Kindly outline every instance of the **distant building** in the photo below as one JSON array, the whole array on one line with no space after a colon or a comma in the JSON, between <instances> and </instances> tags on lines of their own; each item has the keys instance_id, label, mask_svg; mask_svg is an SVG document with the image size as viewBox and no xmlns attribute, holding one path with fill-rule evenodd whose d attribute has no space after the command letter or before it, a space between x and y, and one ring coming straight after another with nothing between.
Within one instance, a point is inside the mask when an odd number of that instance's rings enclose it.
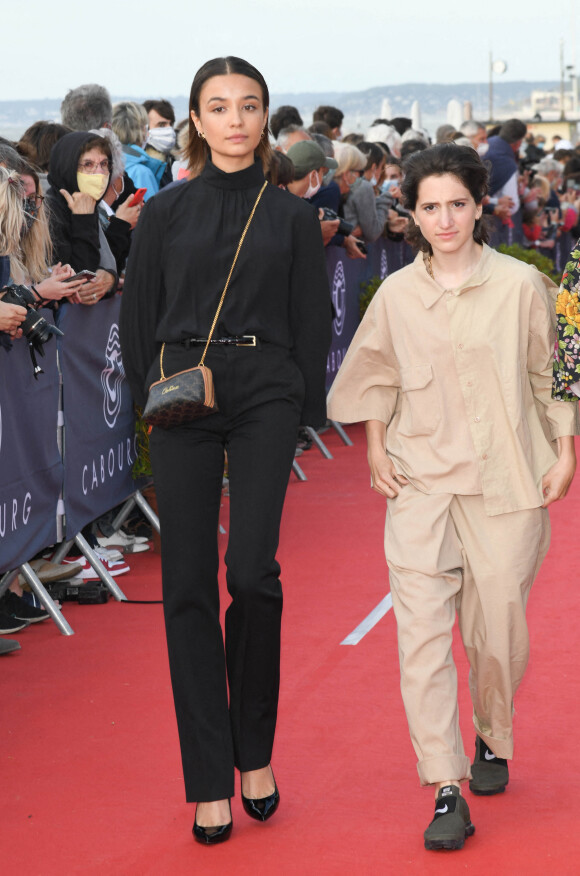
<instances>
[{"instance_id":1,"label":"distant building","mask_svg":"<svg viewBox=\"0 0 580 876\"><path fill-rule=\"evenodd\" d=\"M544 112L560 112L562 109L560 91L552 90L546 91L535 90L531 92L531 114L535 116L538 112L540 115ZM564 93L564 112L575 112L575 108L574 92L571 90Z\"/></svg>"}]
</instances>

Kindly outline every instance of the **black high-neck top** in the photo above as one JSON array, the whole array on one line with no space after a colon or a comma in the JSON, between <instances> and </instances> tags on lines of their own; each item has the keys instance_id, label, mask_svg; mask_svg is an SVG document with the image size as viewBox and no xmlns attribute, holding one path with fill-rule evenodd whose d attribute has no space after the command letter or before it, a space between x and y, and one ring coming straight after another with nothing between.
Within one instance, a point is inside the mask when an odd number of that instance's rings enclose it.
<instances>
[{"instance_id":1,"label":"black high-neck top","mask_svg":"<svg viewBox=\"0 0 580 876\"><path fill-rule=\"evenodd\" d=\"M162 342L176 342L187 337L207 337L240 237L265 178L259 161L239 172L224 173L209 161L198 178L164 190L149 200L134 233L122 298L121 334L124 368L137 404L143 406L148 390L146 377L153 362L157 359ZM250 334L279 347L295 360L304 378L306 389L302 423L320 424L326 419L324 386L331 327L330 300L325 257L318 216L310 204L270 184L265 189L240 252L215 332L214 337Z\"/></svg>"}]
</instances>

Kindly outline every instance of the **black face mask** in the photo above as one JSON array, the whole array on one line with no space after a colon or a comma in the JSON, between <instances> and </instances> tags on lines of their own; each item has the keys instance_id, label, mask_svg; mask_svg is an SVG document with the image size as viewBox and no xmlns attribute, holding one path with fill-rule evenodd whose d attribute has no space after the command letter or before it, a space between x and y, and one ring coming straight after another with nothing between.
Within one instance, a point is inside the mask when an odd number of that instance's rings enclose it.
<instances>
[{"instance_id":1,"label":"black face mask","mask_svg":"<svg viewBox=\"0 0 580 876\"><path fill-rule=\"evenodd\" d=\"M37 205L36 198L26 198L23 203L25 216L24 215L26 230L30 230L38 215L39 209Z\"/></svg>"}]
</instances>

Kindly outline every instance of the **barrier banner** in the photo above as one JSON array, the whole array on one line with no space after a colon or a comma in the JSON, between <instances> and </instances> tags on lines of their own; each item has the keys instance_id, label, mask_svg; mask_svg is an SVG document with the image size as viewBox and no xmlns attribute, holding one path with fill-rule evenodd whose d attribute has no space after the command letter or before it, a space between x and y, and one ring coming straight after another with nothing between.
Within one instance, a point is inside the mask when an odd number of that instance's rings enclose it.
<instances>
[{"instance_id":1,"label":"barrier banner","mask_svg":"<svg viewBox=\"0 0 580 876\"><path fill-rule=\"evenodd\" d=\"M135 458L135 441L133 403L123 369L119 337L120 296L115 296L92 307L65 303L58 312L58 325L66 336L59 341L60 361L63 381L64 445L64 497L66 520L66 537L71 538L87 524L126 499L134 490L131 468Z\"/></svg>"},{"instance_id":2,"label":"barrier banner","mask_svg":"<svg viewBox=\"0 0 580 876\"><path fill-rule=\"evenodd\" d=\"M359 312L359 299L362 291L360 283L367 282L376 275L383 279L388 275L410 263L413 259L412 251L404 241L394 242L380 237L376 242L368 246L367 260L349 258L344 248L332 246L326 248L328 273L332 300L336 313L332 328L332 340L327 363L326 387L328 391L342 362L360 321Z\"/></svg>"},{"instance_id":3,"label":"barrier banner","mask_svg":"<svg viewBox=\"0 0 580 876\"><path fill-rule=\"evenodd\" d=\"M343 247L330 246L326 248L327 258L327 266L331 296L335 311L332 327L332 339L327 361L326 388L329 389L359 324L359 298L361 290L360 285L365 276L359 265L364 264L360 259L350 260Z\"/></svg>"},{"instance_id":4,"label":"barrier banner","mask_svg":"<svg viewBox=\"0 0 580 876\"><path fill-rule=\"evenodd\" d=\"M44 372L35 379L26 338L13 340L12 350L0 347L0 572L8 571L28 561L42 549L56 542L58 505L63 475L63 467L57 441L59 382L57 363L57 345L53 337L44 346L44 356L37 355L38 361ZM54 322L52 312L43 308L40 313L50 323Z\"/></svg>"},{"instance_id":5,"label":"barrier banner","mask_svg":"<svg viewBox=\"0 0 580 876\"><path fill-rule=\"evenodd\" d=\"M562 232L560 236L556 238L554 249L551 255L547 256L553 259L556 272L562 274L569 259L572 248L576 242L576 238L569 232Z\"/></svg>"}]
</instances>

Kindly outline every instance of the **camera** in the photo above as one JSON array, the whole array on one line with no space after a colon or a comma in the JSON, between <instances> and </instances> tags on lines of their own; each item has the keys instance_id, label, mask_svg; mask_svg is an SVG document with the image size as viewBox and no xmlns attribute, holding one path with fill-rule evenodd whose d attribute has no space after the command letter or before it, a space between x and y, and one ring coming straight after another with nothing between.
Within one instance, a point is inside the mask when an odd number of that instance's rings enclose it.
<instances>
[{"instance_id":1,"label":"camera","mask_svg":"<svg viewBox=\"0 0 580 876\"><path fill-rule=\"evenodd\" d=\"M387 194L386 201L388 208L394 210L399 217L409 218L411 215L410 211L401 205L398 200Z\"/></svg>"},{"instance_id":2,"label":"camera","mask_svg":"<svg viewBox=\"0 0 580 876\"><path fill-rule=\"evenodd\" d=\"M30 289L23 285L12 285L3 288L2 301L9 304L18 305L26 309L27 314L20 327L28 342L35 379L38 374L43 372L36 360L35 352L44 357L44 344L54 335L63 336L63 332L55 326L51 325L46 319L37 312L34 305L38 305L38 299Z\"/></svg>"},{"instance_id":3,"label":"camera","mask_svg":"<svg viewBox=\"0 0 580 876\"><path fill-rule=\"evenodd\" d=\"M348 222L343 218L338 216L336 212L327 207L323 207L323 216L321 221L330 221L339 220L339 225L336 233L342 234L346 236L350 235L354 229L354 225Z\"/></svg>"}]
</instances>

